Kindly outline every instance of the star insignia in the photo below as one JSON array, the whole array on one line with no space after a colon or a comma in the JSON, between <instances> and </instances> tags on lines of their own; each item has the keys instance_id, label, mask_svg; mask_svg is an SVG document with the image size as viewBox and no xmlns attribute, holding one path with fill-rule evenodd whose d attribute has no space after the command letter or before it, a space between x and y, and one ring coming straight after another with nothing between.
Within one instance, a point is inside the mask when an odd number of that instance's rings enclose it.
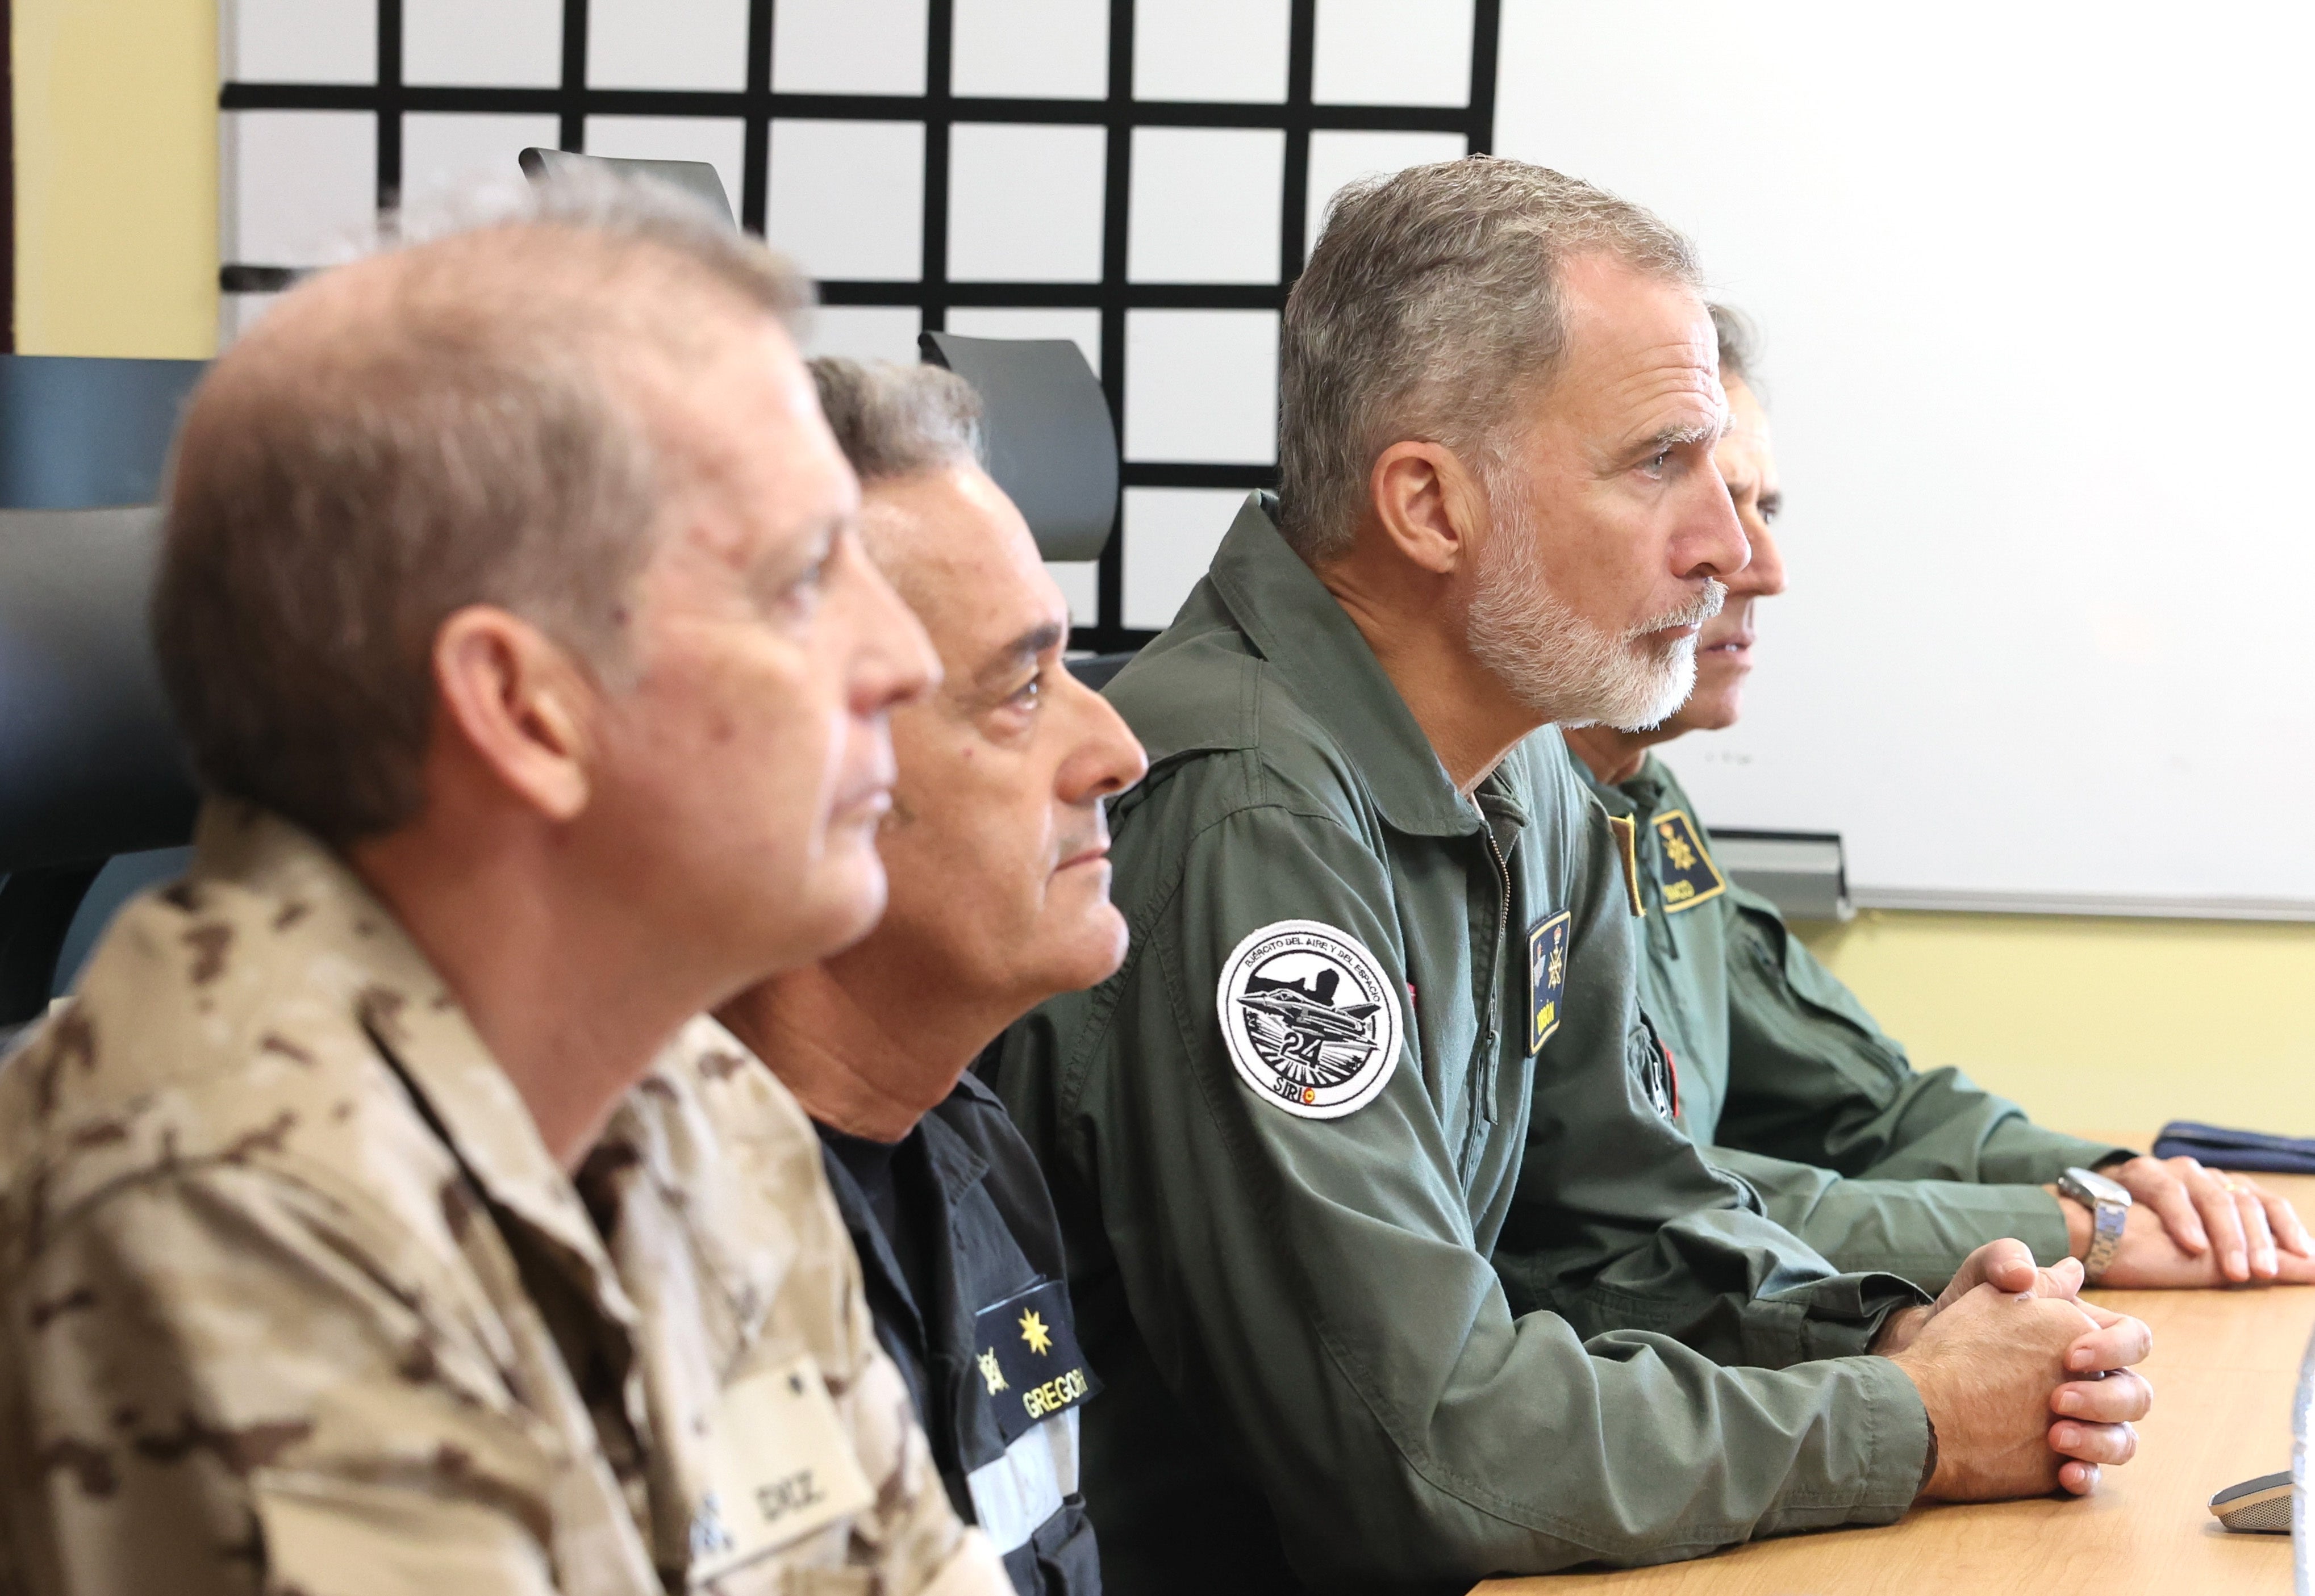
<instances>
[{"instance_id":1,"label":"star insignia","mask_svg":"<svg viewBox=\"0 0 2315 1596\"><path fill-rule=\"evenodd\" d=\"M977 1361L980 1371L986 1383L988 1393L992 1396L1007 1388L1008 1385L1003 1375L994 1349L990 1348L977 1356Z\"/></svg>"},{"instance_id":2,"label":"star insignia","mask_svg":"<svg viewBox=\"0 0 2315 1596\"><path fill-rule=\"evenodd\" d=\"M1049 1352L1051 1343L1051 1334L1036 1311L1025 1311L1019 1321L1024 1339L1033 1352L1042 1355Z\"/></svg>"}]
</instances>

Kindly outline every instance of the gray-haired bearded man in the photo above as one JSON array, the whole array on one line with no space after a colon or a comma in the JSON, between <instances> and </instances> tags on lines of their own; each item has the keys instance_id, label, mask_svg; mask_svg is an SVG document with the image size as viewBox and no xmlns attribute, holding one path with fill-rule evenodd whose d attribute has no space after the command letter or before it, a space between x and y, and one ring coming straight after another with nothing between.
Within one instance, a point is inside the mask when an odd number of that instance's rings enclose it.
<instances>
[{"instance_id":1,"label":"gray-haired bearded man","mask_svg":"<svg viewBox=\"0 0 2315 1596\"><path fill-rule=\"evenodd\" d=\"M1115 896L1135 933L1125 967L1090 993L1054 999L1007 1034L997 1083L1045 1164L1070 1247L1071 1286L1105 1394L1086 1416L1087 1493L1112 1587L1131 1592L1345 1588L1689 1556L1763 1531L1892 1521L1919 1494L1972 1498L2089 1487L2098 1463L2126 1459L2148 1392L2133 1375L2069 1380L2143 1355L2145 1328L2079 1306L2072 1264L2039 1281L2018 1243L1985 1248L1933 1310L1893 1276L1839 1276L1706 1165L1674 1123L1664 1060L1636 1005L1627 857L1548 722L1657 719L1686 696L1696 631L1747 550L1710 456L1727 415L1687 244L1646 213L1557 173L1479 157L1355 186L1336 202L1284 318L1281 499L1250 502L1173 625L1108 689L1150 753L1151 776L1113 807Z\"/></svg>"},{"instance_id":2,"label":"gray-haired bearded man","mask_svg":"<svg viewBox=\"0 0 2315 1596\"><path fill-rule=\"evenodd\" d=\"M1633 731L1599 723L1566 733L1579 774L1610 813L1634 823L1646 917L1640 937L1642 1002L1680 1068L1679 1119L1716 1165L1741 1175L1762 1198L1767 1212L1844 1269L1889 1271L1938 1290L1975 1247L1998 1236L2025 1239L2041 1259L2082 1258L2094 1283L2136 1288L2315 1281L2309 1235L2287 1200L2183 1157L2160 1160L2044 1128L1950 1068L1918 1072L1849 990L1814 959L1771 904L1728 879L1713 857L1709 828L1653 747L1688 732L1734 724L1750 670L1756 601L1782 592L1786 572L1774 526L1783 502L1768 417L1752 380L1753 341L1748 322L1714 306L1721 373L1733 421L1714 456L1752 547L1752 562L1728 578L1729 601L1699 634L1697 683L1679 711L1658 724ZM2131 1195L2126 1208L2099 1193L2072 1169L2103 1174ZM2114 1240L2100 1247L2094 1225L2102 1206Z\"/></svg>"}]
</instances>

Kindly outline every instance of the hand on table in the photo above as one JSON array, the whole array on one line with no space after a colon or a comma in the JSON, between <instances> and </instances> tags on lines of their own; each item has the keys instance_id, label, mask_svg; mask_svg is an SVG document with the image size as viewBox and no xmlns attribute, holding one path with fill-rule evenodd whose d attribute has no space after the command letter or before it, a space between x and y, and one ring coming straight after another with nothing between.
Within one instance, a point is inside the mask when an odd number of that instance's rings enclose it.
<instances>
[{"instance_id":1,"label":"hand on table","mask_svg":"<svg viewBox=\"0 0 2315 1596\"><path fill-rule=\"evenodd\" d=\"M2195 1287L2236 1283L2315 1283L2315 1243L2288 1200L2261 1189L2251 1179L2207 1168L2189 1156L2161 1159L2141 1156L2099 1171L2131 1191L2133 1200L2120 1247L2098 1284L2122 1288ZM2091 1216L2080 1204L2061 1198L2077 1257L2088 1252Z\"/></svg>"},{"instance_id":2,"label":"hand on table","mask_svg":"<svg viewBox=\"0 0 2315 1596\"><path fill-rule=\"evenodd\" d=\"M1933 1305L1894 1315L1875 1348L1891 1356L1916 1384L1938 1437L1938 1467L1921 1494L1944 1500L1989 1500L2063 1489L2080 1494L2095 1489L2102 1465L2126 1463L2136 1450L2133 1423L2151 1408L2151 1388L2131 1369L2151 1352L2151 1333L2142 1322L2078 1300L2081 1269L2072 1259L2039 1271L2024 1243L2006 1239L1978 1249Z\"/></svg>"}]
</instances>

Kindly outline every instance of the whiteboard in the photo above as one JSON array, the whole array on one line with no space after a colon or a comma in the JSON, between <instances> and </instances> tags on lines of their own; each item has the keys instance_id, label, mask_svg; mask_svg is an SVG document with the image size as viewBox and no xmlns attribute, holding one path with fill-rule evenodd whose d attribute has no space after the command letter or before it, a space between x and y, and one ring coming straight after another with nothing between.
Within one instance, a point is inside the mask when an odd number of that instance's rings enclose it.
<instances>
[{"instance_id":1,"label":"whiteboard","mask_svg":"<svg viewBox=\"0 0 2315 1596\"><path fill-rule=\"evenodd\" d=\"M1496 149L1590 179L1654 209L1698 240L1714 290L1754 315L1788 509L1778 528L1792 588L1760 607L1760 649L1742 724L1664 750L1711 824L1841 833L1857 901L1897 906L2315 918L2315 672L2306 622L2315 587L2315 199L2308 111L2314 7L2276 4L1717 3L1698 0L1504 0Z\"/></svg>"}]
</instances>

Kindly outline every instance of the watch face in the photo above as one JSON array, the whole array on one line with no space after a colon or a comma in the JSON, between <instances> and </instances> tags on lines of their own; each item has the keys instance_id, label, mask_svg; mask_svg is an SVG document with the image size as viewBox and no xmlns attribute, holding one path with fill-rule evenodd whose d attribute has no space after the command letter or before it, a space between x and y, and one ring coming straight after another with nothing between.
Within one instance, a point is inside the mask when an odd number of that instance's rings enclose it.
<instances>
[{"instance_id":1,"label":"watch face","mask_svg":"<svg viewBox=\"0 0 2315 1596\"><path fill-rule=\"evenodd\" d=\"M2129 1207L2133 1200L2127 1189L2107 1177L2086 1169L2077 1167L2067 1170L2065 1184L2079 1188L2085 1198L2093 1202L2109 1202Z\"/></svg>"}]
</instances>

